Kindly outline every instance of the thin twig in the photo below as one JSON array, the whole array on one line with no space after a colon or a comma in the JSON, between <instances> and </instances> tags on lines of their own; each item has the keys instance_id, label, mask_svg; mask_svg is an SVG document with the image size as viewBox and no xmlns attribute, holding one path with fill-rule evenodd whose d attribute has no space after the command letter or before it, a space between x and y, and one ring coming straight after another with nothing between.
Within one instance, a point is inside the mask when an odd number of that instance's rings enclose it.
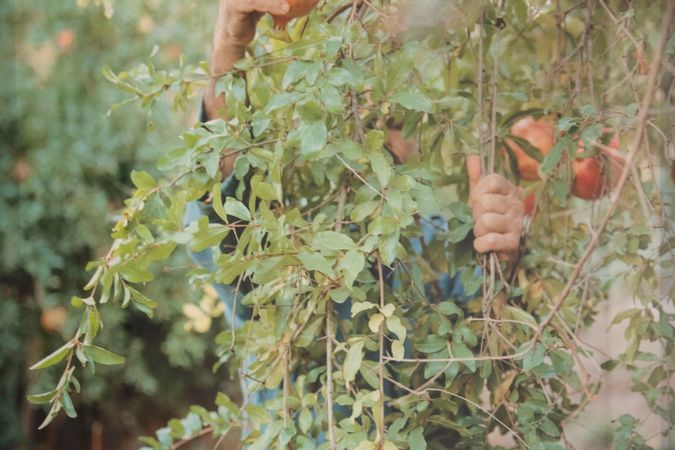
<instances>
[{"instance_id":1,"label":"thin twig","mask_svg":"<svg viewBox=\"0 0 675 450\"><path fill-rule=\"evenodd\" d=\"M378 432L380 440L380 448L384 448L385 434L385 426L384 401L385 397L384 384L384 356L384 321L380 324L379 335L379 361L378 365L379 385L379 409ZM384 281L381 258L378 252L377 258L377 262L379 289L379 296L380 310L384 310Z\"/></svg>"}]
</instances>

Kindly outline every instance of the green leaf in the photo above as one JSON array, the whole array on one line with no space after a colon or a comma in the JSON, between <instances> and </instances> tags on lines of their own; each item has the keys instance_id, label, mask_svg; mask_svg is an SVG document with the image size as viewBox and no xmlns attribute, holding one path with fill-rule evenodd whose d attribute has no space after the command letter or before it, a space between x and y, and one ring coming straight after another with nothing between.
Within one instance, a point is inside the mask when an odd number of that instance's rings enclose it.
<instances>
[{"instance_id":1,"label":"green leaf","mask_svg":"<svg viewBox=\"0 0 675 450\"><path fill-rule=\"evenodd\" d=\"M440 337L436 335L427 335L424 340L419 341L415 342L415 348L420 351L424 353L435 353L447 348L447 340Z\"/></svg>"},{"instance_id":2,"label":"green leaf","mask_svg":"<svg viewBox=\"0 0 675 450\"><path fill-rule=\"evenodd\" d=\"M253 423L262 423L266 424L270 423L270 418L266 409L261 406L250 403L244 408L249 418L255 422Z\"/></svg>"},{"instance_id":3,"label":"green leaf","mask_svg":"<svg viewBox=\"0 0 675 450\"><path fill-rule=\"evenodd\" d=\"M350 215L351 220L355 222L361 222L373 213L379 205L379 201L374 200L370 200L362 203L357 204L352 211Z\"/></svg>"},{"instance_id":4,"label":"green leaf","mask_svg":"<svg viewBox=\"0 0 675 450\"><path fill-rule=\"evenodd\" d=\"M521 137L513 135L509 135L508 138L516 143L523 151L528 156L538 162L543 162L544 156L540 149L532 144L527 140Z\"/></svg>"},{"instance_id":5,"label":"green leaf","mask_svg":"<svg viewBox=\"0 0 675 450\"><path fill-rule=\"evenodd\" d=\"M378 333L380 329L380 327L385 318L384 317L381 313L376 313L370 317L368 324L370 330L374 333Z\"/></svg>"},{"instance_id":6,"label":"green leaf","mask_svg":"<svg viewBox=\"0 0 675 450\"><path fill-rule=\"evenodd\" d=\"M587 150L591 150L594 143L598 142L602 135L602 128L603 128L601 124L594 124L590 126L585 128L581 133L581 138Z\"/></svg>"},{"instance_id":7,"label":"green leaf","mask_svg":"<svg viewBox=\"0 0 675 450\"><path fill-rule=\"evenodd\" d=\"M359 340L359 341L351 345L348 350L343 365L343 377L346 384L354 380L357 373L362 363L364 342L363 340Z\"/></svg>"},{"instance_id":8,"label":"green leaf","mask_svg":"<svg viewBox=\"0 0 675 450\"><path fill-rule=\"evenodd\" d=\"M407 334L407 330L403 325L399 317L395 316L390 316L386 320L387 329L393 333L397 336L400 341L405 341Z\"/></svg>"},{"instance_id":9,"label":"green leaf","mask_svg":"<svg viewBox=\"0 0 675 450\"><path fill-rule=\"evenodd\" d=\"M392 174L392 170L391 165L383 153L372 153L368 156L371 163L372 169L378 179L381 187L386 187L388 184Z\"/></svg>"},{"instance_id":10,"label":"green leaf","mask_svg":"<svg viewBox=\"0 0 675 450\"><path fill-rule=\"evenodd\" d=\"M252 191L255 195L263 200L272 201L277 199L277 194L273 186L269 183L262 181L260 177L254 176L251 182Z\"/></svg>"},{"instance_id":11,"label":"green leaf","mask_svg":"<svg viewBox=\"0 0 675 450\"><path fill-rule=\"evenodd\" d=\"M84 343L87 344L91 343L97 335L101 324L101 320L98 311L95 307L88 307L86 315L87 326Z\"/></svg>"},{"instance_id":12,"label":"green leaf","mask_svg":"<svg viewBox=\"0 0 675 450\"><path fill-rule=\"evenodd\" d=\"M408 442L410 450L426 450L427 444L423 434L423 428L419 427L410 432L408 436Z\"/></svg>"},{"instance_id":13,"label":"green leaf","mask_svg":"<svg viewBox=\"0 0 675 450\"><path fill-rule=\"evenodd\" d=\"M132 283L139 283L146 282L150 281L154 279L154 275L145 268L140 265L139 261L131 260L126 262L119 270L125 280Z\"/></svg>"},{"instance_id":14,"label":"green leaf","mask_svg":"<svg viewBox=\"0 0 675 450\"><path fill-rule=\"evenodd\" d=\"M382 152L385 140L385 136L383 130L370 130L366 135L366 147L369 152L377 153Z\"/></svg>"},{"instance_id":15,"label":"green leaf","mask_svg":"<svg viewBox=\"0 0 675 450\"><path fill-rule=\"evenodd\" d=\"M69 394L64 389L61 394L61 402L64 410L67 416L71 418L76 418L77 416L72 400Z\"/></svg>"},{"instance_id":16,"label":"green leaf","mask_svg":"<svg viewBox=\"0 0 675 450\"><path fill-rule=\"evenodd\" d=\"M561 131L566 132L570 130L574 127L578 125L576 119L569 117L563 117L558 120L558 129Z\"/></svg>"},{"instance_id":17,"label":"green leaf","mask_svg":"<svg viewBox=\"0 0 675 450\"><path fill-rule=\"evenodd\" d=\"M300 146L300 153L306 156L319 152L327 145L328 133L325 122L319 120L307 123L302 123L298 129L298 135L301 143Z\"/></svg>"},{"instance_id":18,"label":"green leaf","mask_svg":"<svg viewBox=\"0 0 675 450\"><path fill-rule=\"evenodd\" d=\"M448 206L454 217L462 223L473 224L472 210L466 203L462 202L453 202Z\"/></svg>"},{"instance_id":19,"label":"green leaf","mask_svg":"<svg viewBox=\"0 0 675 450\"><path fill-rule=\"evenodd\" d=\"M444 314L449 316L456 315L461 317L463 314L462 310L457 306L455 302L449 301L445 301L440 303L439 303L437 307L438 311Z\"/></svg>"},{"instance_id":20,"label":"green leaf","mask_svg":"<svg viewBox=\"0 0 675 450\"><path fill-rule=\"evenodd\" d=\"M337 67L334 67L329 70L326 75L328 82L332 85L338 87L347 84L353 84L353 78L350 72L345 69Z\"/></svg>"},{"instance_id":21,"label":"green leaf","mask_svg":"<svg viewBox=\"0 0 675 450\"><path fill-rule=\"evenodd\" d=\"M348 250L340 261L340 266L344 273L346 283L348 287L351 287L357 277L365 267L365 257L361 251L355 250Z\"/></svg>"},{"instance_id":22,"label":"green leaf","mask_svg":"<svg viewBox=\"0 0 675 450\"><path fill-rule=\"evenodd\" d=\"M225 394L221 392L218 392L215 403L216 405L224 408L233 416L238 415L239 409L237 405Z\"/></svg>"},{"instance_id":23,"label":"green leaf","mask_svg":"<svg viewBox=\"0 0 675 450\"><path fill-rule=\"evenodd\" d=\"M156 187L157 183L153 177L146 171L132 171L131 175L131 179L134 185L140 190L148 191Z\"/></svg>"},{"instance_id":24,"label":"green leaf","mask_svg":"<svg viewBox=\"0 0 675 450\"><path fill-rule=\"evenodd\" d=\"M218 224L208 224L207 226L201 229L195 234L190 242L190 249L197 252L219 245L227 236L230 232L230 228L226 226Z\"/></svg>"},{"instance_id":25,"label":"green leaf","mask_svg":"<svg viewBox=\"0 0 675 450\"><path fill-rule=\"evenodd\" d=\"M233 216L246 222L251 222L251 215L248 209L243 203L236 199L232 197L227 197L226 201L224 205L224 209L227 214Z\"/></svg>"},{"instance_id":26,"label":"green leaf","mask_svg":"<svg viewBox=\"0 0 675 450\"><path fill-rule=\"evenodd\" d=\"M424 112L430 113L433 112L433 104L430 99L416 88L410 88L405 91L397 93L390 98L391 102L399 104L408 110Z\"/></svg>"},{"instance_id":27,"label":"green leaf","mask_svg":"<svg viewBox=\"0 0 675 450\"><path fill-rule=\"evenodd\" d=\"M257 138L261 136L263 132L265 132L271 123L271 119L264 117L254 119L251 123L251 127L253 136Z\"/></svg>"},{"instance_id":28,"label":"green leaf","mask_svg":"<svg viewBox=\"0 0 675 450\"><path fill-rule=\"evenodd\" d=\"M116 365L125 363L125 358L121 356L100 347L93 345L85 345L83 346L85 354L93 359L97 363L105 365Z\"/></svg>"},{"instance_id":29,"label":"green leaf","mask_svg":"<svg viewBox=\"0 0 675 450\"><path fill-rule=\"evenodd\" d=\"M523 370L527 372L542 364L544 360L545 352L545 347L541 344L537 344L534 350L527 352L523 359Z\"/></svg>"},{"instance_id":30,"label":"green leaf","mask_svg":"<svg viewBox=\"0 0 675 450\"><path fill-rule=\"evenodd\" d=\"M404 346L403 342L397 339L393 341L391 345L392 357L396 359L402 359L404 356Z\"/></svg>"},{"instance_id":31,"label":"green leaf","mask_svg":"<svg viewBox=\"0 0 675 450\"><path fill-rule=\"evenodd\" d=\"M288 66L284 75L282 82L282 87L285 91L290 85L299 81L304 78L307 68L308 63L303 61L292 61Z\"/></svg>"},{"instance_id":32,"label":"green leaf","mask_svg":"<svg viewBox=\"0 0 675 450\"><path fill-rule=\"evenodd\" d=\"M474 358L474 356L470 349L466 345L459 343L453 343L452 346L453 357L460 358ZM472 373L476 371L477 364L475 360L470 359L462 362Z\"/></svg>"},{"instance_id":33,"label":"green leaf","mask_svg":"<svg viewBox=\"0 0 675 450\"><path fill-rule=\"evenodd\" d=\"M51 391L39 394L27 395L27 399L30 403L37 404L42 404L49 403L57 396L58 390L56 389Z\"/></svg>"},{"instance_id":34,"label":"green leaf","mask_svg":"<svg viewBox=\"0 0 675 450\"><path fill-rule=\"evenodd\" d=\"M527 102L529 99L526 93L522 92L514 91L516 92L499 92L500 97L501 96L510 97L515 100L519 102Z\"/></svg>"},{"instance_id":35,"label":"green leaf","mask_svg":"<svg viewBox=\"0 0 675 450\"><path fill-rule=\"evenodd\" d=\"M457 226L451 227L448 231L448 239L451 243L455 244L460 242L464 240L469 234L473 228L473 223L464 223Z\"/></svg>"},{"instance_id":36,"label":"green leaf","mask_svg":"<svg viewBox=\"0 0 675 450\"><path fill-rule=\"evenodd\" d=\"M356 249L356 246L353 240L345 234L332 231L325 231L323 232L317 233L312 243L313 247L322 251L335 251Z\"/></svg>"},{"instance_id":37,"label":"green leaf","mask_svg":"<svg viewBox=\"0 0 675 450\"><path fill-rule=\"evenodd\" d=\"M351 315L352 319L354 317L361 312L366 311L373 308L375 308L378 306L374 303L365 301L363 302L356 302L352 303L351 311Z\"/></svg>"},{"instance_id":38,"label":"green leaf","mask_svg":"<svg viewBox=\"0 0 675 450\"><path fill-rule=\"evenodd\" d=\"M56 402L45 418L43 422L39 425L38 430L42 430L52 422L54 418L56 418L60 409L61 408L55 408L56 404Z\"/></svg>"},{"instance_id":39,"label":"green leaf","mask_svg":"<svg viewBox=\"0 0 675 450\"><path fill-rule=\"evenodd\" d=\"M384 237L380 242L378 246L378 250L380 255L382 259L382 263L387 266L391 266L393 262L397 255L396 251L397 252L399 245L400 232L396 231L395 232Z\"/></svg>"},{"instance_id":40,"label":"green leaf","mask_svg":"<svg viewBox=\"0 0 675 450\"><path fill-rule=\"evenodd\" d=\"M306 434L311 427L312 423L312 415L308 408L302 408L302 409L299 415L298 423L302 432Z\"/></svg>"},{"instance_id":41,"label":"green leaf","mask_svg":"<svg viewBox=\"0 0 675 450\"><path fill-rule=\"evenodd\" d=\"M306 250L299 251L298 257L305 268L310 271L318 271L334 279L334 275L332 267L326 259L319 253L310 253Z\"/></svg>"},{"instance_id":42,"label":"green leaf","mask_svg":"<svg viewBox=\"0 0 675 450\"><path fill-rule=\"evenodd\" d=\"M545 173L550 173L558 164L563 156L563 152L569 148L573 142L571 136L566 135L559 139L556 143L551 150L545 157L540 167L540 170Z\"/></svg>"},{"instance_id":43,"label":"green leaf","mask_svg":"<svg viewBox=\"0 0 675 450\"><path fill-rule=\"evenodd\" d=\"M268 103L265 109L265 113L268 114L278 109L286 107L290 105L299 101L303 97L297 93L291 93L283 92L273 96Z\"/></svg>"},{"instance_id":44,"label":"green leaf","mask_svg":"<svg viewBox=\"0 0 675 450\"><path fill-rule=\"evenodd\" d=\"M153 311L158 305L158 303L150 299L135 289L130 287L128 287L135 306L149 317L152 318L153 316Z\"/></svg>"},{"instance_id":45,"label":"green leaf","mask_svg":"<svg viewBox=\"0 0 675 450\"><path fill-rule=\"evenodd\" d=\"M34 370L43 369L54 365L58 363L66 357L74 346L74 342L70 341L61 347L47 356L30 367L30 370Z\"/></svg>"},{"instance_id":46,"label":"green leaf","mask_svg":"<svg viewBox=\"0 0 675 450\"><path fill-rule=\"evenodd\" d=\"M572 357L567 350L553 350L549 355L554 368L558 374L562 375L566 375L572 368L574 362Z\"/></svg>"},{"instance_id":47,"label":"green leaf","mask_svg":"<svg viewBox=\"0 0 675 450\"><path fill-rule=\"evenodd\" d=\"M212 195L212 205L214 210L218 216L223 222L227 223L228 221L226 212L223 206L222 197L222 186L220 182L213 184L211 191Z\"/></svg>"},{"instance_id":48,"label":"green leaf","mask_svg":"<svg viewBox=\"0 0 675 450\"><path fill-rule=\"evenodd\" d=\"M584 118L588 118L597 114L597 110L596 109L593 105L589 104L580 107L579 111Z\"/></svg>"},{"instance_id":49,"label":"green leaf","mask_svg":"<svg viewBox=\"0 0 675 450\"><path fill-rule=\"evenodd\" d=\"M506 306L505 310L507 311L511 319L515 320L529 324L534 327L536 327L537 323L533 316L524 310L523 309L511 306Z\"/></svg>"}]
</instances>

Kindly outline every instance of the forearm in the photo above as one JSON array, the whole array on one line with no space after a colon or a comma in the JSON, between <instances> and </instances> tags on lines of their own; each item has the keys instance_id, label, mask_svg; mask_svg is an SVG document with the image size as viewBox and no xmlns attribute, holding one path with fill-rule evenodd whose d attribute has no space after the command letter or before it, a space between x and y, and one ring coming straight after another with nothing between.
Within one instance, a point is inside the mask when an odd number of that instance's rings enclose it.
<instances>
[{"instance_id":1,"label":"forearm","mask_svg":"<svg viewBox=\"0 0 675 450\"><path fill-rule=\"evenodd\" d=\"M216 86L221 76L233 70L236 62L244 57L246 46L252 36L243 38L240 36L236 36L228 22L230 12L225 2L221 2L218 18L214 32L213 39L213 53L210 67L212 76L207 87L204 99L205 112L208 119L223 118L226 105L226 99L224 94L216 95Z\"/></svg>"},{"instance_id":2,"label":"forearm","mask_svg":"<svg viewBox=\"0 0 675 450\"><path fill-rule=\"evenodd\" d=\"M234 64L244 56L245 52L245 47L227 41L219 43L218 47L214 49L211 65L211 70L212 76L207 87L204 99L204 104L206 115L209 120L217 118L225 118L224 113L226 105L226 99L224 93L216 94L216 86L221 75L229 72L234 68Z\"/></svg>"}]
</instances>

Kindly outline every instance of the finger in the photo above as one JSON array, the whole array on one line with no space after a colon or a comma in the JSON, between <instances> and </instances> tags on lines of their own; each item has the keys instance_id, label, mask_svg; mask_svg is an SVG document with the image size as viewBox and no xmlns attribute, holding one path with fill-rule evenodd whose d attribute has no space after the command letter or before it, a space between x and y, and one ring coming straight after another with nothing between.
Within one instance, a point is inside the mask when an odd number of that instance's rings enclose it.
<instances>
[{"instance_id":1,"label":"finger","mask_svg":"<svg viewBox=\"0 0 675 450\"><path fill-rule=\"evenodd\" d=\"M474 233L476 237L481 237L493 233L499 233L503 234L510 233L520 233L522 226L522 220L520 223L514 219L511 215L498 214L494 213L485 213L478 220L474 227Z\"/></svg>"},{"instance_id":2,"label":"finger","mask_svg":"<svg viewBox=\"0 0 675 450\"><path fill-rule=\"evenodd\" d=\"M481 176L481 159L479 155L467 155L466 166L469 179L470 190L473 190L480 180Z\"/></svg>"},{"instance_id":3,"label":"finger","mask_svg":"<svg viewBox=\"0 0 675 450\"><path fill-rule=\"evenodd\" d=\"M235 0L234 5L238 11L245 12L253 12L255 11L263 13L269 13L275 15L280 15L285 14L290 10L290 6L286 1L280 0Z\"/></svg>"},{"instance_id":4,"label":"finger","mask_svg":"<svg viewBox=\"0 0 675 450\"><path fill-rule=\"evenodd\" d=\"M520 201L514 197L497 194L488 193L480 197L473 205L473 217L476 222L484 214L489 212L501 214L506 214L519 208Z\"/></svg>"},{"instance_id":5,"label":"finger","mask_svg":"<svg viewBox=\"0 0 675 450\"><path fill-rule=\"evenodd\" d=\"M482 196L488 193L507 195L517 195L517 190L514 184L509 181L501 175L497 174L490 174L480 180L476 185L471 194L471 198L474 203L478 201Z\"/></svg>"},{"instance_id":6,"label":"finger","mask_svg":"<svg viewBox=\"0 0 675 450\"><path fill-rule=\"evenodd\" d=\"M520 242L520 233L509 233L505 234L495 233L490 233L474 240L474 249L480 253L487 253L492 251L497 252L502 252L506 253L510 252L514 252L518 250Z\"/></svg>"}]
</instances>

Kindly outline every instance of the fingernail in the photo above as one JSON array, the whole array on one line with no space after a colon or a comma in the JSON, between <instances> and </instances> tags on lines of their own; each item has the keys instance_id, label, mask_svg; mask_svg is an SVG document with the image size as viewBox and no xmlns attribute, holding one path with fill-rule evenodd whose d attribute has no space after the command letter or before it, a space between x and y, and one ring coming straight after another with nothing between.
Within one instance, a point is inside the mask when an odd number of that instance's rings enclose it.
<instances>
[{"instance_id":1,"label":"fingernail","mask_svg":"<svg viewBox=\"0 0 675 450\"><path fill-rule=\"evenodd\" d=\"M289 4L285 2L281 2L281 5L280 5L282 12L286 13L287 12L291 9L290 8Z\"/></svg>"}]
</instances>

